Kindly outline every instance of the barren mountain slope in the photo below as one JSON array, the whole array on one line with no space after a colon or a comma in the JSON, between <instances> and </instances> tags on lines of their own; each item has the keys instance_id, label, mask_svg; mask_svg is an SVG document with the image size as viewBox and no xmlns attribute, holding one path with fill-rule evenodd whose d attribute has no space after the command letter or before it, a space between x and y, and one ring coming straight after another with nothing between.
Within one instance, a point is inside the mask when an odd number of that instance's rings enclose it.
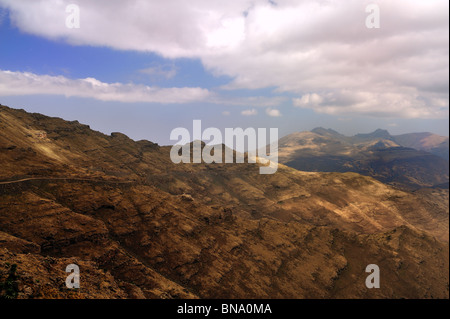
<instances>
[{"instance_id":1,"label":"barren mountain slope","mask_svg":"<svg viewBox=\"0 0 450 319\"><path fill-rule=\"evenodd\" d=\"M143 141L135 142L120 133L109 136L93 131L81 124L0 107L0 265L0 281L4 281L12 264L17 264L19 297L108 298L209 298L333 298L337 297L372 298L448 298L448 206L436 204L428 194L415 194L394 189L371 178L352 173L306 173L282 166L275 175L260 175L257 164L173 164L169 157L170 148ZM82 274L82 288L75 293L64 288L65 266L70 263L79 263ZM365 266L378 263L382 271L383 288L370 290L365 287ZM446 194L434 194L440 201Z\"/></svg>"}]
</instances>

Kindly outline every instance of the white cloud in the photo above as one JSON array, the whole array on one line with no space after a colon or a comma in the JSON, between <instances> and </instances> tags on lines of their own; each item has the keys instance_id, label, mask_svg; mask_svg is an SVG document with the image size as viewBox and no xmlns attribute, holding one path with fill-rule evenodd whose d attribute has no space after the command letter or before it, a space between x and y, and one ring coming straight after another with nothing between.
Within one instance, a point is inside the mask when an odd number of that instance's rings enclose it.
<instances>
[{"instance_id":1,"label":"white cloud","mask_svg":"<svg viewBox=\"0 0 450 319\"><path fill-rule=\"evenodd\" d=\"M266 110L266 114L272 117L280 117L281 115L280 111L277 109L267 108Z\"/></svg>"},{"instance_id":2,"label":"white cloud","mask_svg":"<svg viewBox=\"0 0 450 319\"><path fill-rule=\"evenodd\" d=\"M268 96L253 96L247 97L219 96L217 95L211 99L211 103L212 102L219 104L223 104L235 106L250 105L256 107L271 107L280 105L280 104L288 99L286 97L278 96L266 97Z\"/></svg>"},{"instance_id":3,"label":"white cloud","mask_svg":"<svg viewBox=\"0 0 450 319\"><path fill-rule=\"evenodd\" d=\"M63 95L69 97L78 97L91 98L103 101L115 101L129 103L140 102L170 104L176 104L196 102L201 102L232 106L253 106L260 107L275 106L285 100L285 98L275 97L226 97L203 88L195 87L177 87L163 88L130 83L105 83L91 77L83 79L71 79L61 76L40 75L28 72L17 72L5 70L0 70L0 96L37 95Z\"/></svg>"},{"instance_id":4,"label":"white cloud","mask_svg":"<svg viewBox=\"0 0 450 319\"><path fill-rule=\"evenodd\" d=\"M71 79L61 76L38 75L26 72L16 72L0 70L0 96L28 95L39 94L64 95L68 97L74 96L79 97L93 98L98 100L105 101L136 102L163 103L185 103L208 100L213 94L207 90L200 88L160 88L133 84L111 83L104 83L94 78L76 79Z\"/></svg>"},{"instance_id":5,"label":"white cloud","mask_svg":"<svg viewBox=\"0 0 450 319\"><path fill-rule=\"evenodd\" d=\"M222 115L227 116L229 116L231 113L228 111L224 111L223 110Z\"/></svg>"},{"instance_id":6,"label":"white cloud","mask_svg":"<svg viewBox=\"0 0 450 319\"><path fill-rule=\"evenodd\" d=\"M174 65L156 65L150 67L139 70L139 72L150 76L150 77L159 78L161 77L166 79L170 79L174 77L177 73L177 71Z\"/></svg>"},{"instance_id":7,"label":"white cloud","mask_svg":"<svg viewBox=\"0 0 450 319\"><path fill-rule=\"evenodd\" d=\"M302 108L314 108L318 113L335 114L345 114L349 115L363 114L375 117L396 118L438 118L448 116L448 101L445 93L435 92L429 92L425 95L421 94L417 88L413 87L392 87L381 85L370 90L362 90L356 91L345 89L337 90L320 95L315 93L303 95L302 97L293 99L293 105Z\"/></svg>"},{"instance_id":8,"label":"white cloud","mask_svg":"<svg viewBox=\"0 0 450 319\"><path fill-rule=\"evenodd\" d=\"M230 89L248 89L275 88L276 92L297 95L298 99L292 100L295 105L330 114L354 114L374 116L411 118L431 118L448 117L449 81L449 30L448 1L440 0L421 1L417 0L377 0L381 15L381 29L367 29L365 25L367 1L353 0L340 1L336 0L278 0L274 6L266 0L240 0L220 1L202 0L144 1L78 0L81 12L81 29L69 29L65 27L65 7L72 0L0 0L0 4L10 9L12 22L22 31L52 39L59 39L75 45L107 46L115 49L154 52L166 58L199 58L210 73L232 77L232 81L223 88ZM235 98L234 103L244 103ZM259 106L270 100L266 98Z\"/></svg>"},{"instance_id":9,"label":"white cloud","mask_svg":"<svg viewBox=\"0 0 450 319\"><path fill-rule=\"evenodd\" d=\"M306 94L304 95L300 98L294 98L293 101L294 106L309 108L318 106L322 101L323 103L323 98L319 95L315 93L311 93L313 94Z\"/></svg>"},{"instance_id":10,"label":"white cloud","mask_svg":"<svg viewBox=\"0 0 450 319\"><path fill-rule=\"evenodd\" d=\"M257 115L258 113L256 109L251 109L249 110L245 110L240 113L245 116L250 116Z\"/></svg>"}]
</instances>

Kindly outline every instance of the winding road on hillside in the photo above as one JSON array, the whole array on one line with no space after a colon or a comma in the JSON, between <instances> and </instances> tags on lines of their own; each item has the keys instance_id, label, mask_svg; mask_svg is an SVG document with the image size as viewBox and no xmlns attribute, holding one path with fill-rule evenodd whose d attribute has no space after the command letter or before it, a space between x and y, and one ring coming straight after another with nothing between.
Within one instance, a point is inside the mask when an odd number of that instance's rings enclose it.
<instances>
[{"instance_id":1,"label":"winding road on hillside","mask_svg":"<svg viewBox=\"0 0 450 319\"><path fill-rule=\"evenodd\" d=\"M115 183L126 184L136 182L134 181L125 181L105 180L86 179L80 178L62 178L64 177L56 178L58 177L53 178L38 177L34 178L26 178L17 180L9 181L0 181L0 185L12 184L35 180L51 181L54 180L59 181L57 180L70 181L79 181L96 182Z\"/></svg>"}]
</instances>

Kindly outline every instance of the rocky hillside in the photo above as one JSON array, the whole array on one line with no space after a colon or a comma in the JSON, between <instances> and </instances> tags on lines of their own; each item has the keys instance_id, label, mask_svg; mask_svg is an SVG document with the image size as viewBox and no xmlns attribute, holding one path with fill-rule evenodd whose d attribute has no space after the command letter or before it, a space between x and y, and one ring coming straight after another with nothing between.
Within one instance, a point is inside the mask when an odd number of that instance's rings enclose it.
<instances>
[{"instance_id":1,"label":"rocky hillside","mask_svg":"<svg viewBox=\"0 0 450 319\"><path fill-rule=\"evenodd\" d=\"M87 125L0 106L0 284L0 295L21 298L448 298L448 190L436 189L417 192L400 191L369 177L353 173L306 173L282 165L274 175L260 175L257 164L173 164L169 157L170 149L147 141L134 141L119 132L109 136L90 130ZM65 287L65 267L72 262L80 265L81 288L73 291ZM369 264L380 265L382 285L380 289L367 289L365 267ZM14 288L6 291L7 283Z\"/></svg>"}]
</instances>

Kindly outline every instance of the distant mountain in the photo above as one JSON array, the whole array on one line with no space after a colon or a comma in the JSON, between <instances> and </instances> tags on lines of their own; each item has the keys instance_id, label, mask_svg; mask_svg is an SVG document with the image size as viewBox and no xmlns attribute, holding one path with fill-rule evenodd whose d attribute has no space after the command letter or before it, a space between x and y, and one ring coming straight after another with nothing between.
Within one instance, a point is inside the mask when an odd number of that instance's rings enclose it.
<instances>
[{"instance_id":1,"label":"distant mountain","mask_svg":"<svg viewBox=\"0 0 450 319\"><path fill-rule=\"evenodd\" d=\"M374 132L366 134L358 134L353 137L354 140L364 140L383 139L392 139L392 137L388 131L386 130L378 129L374 131Z\"/></svg>"},{"instance_id":2,"label":"distant mountain","mask_svg":"<svg viewBox=\"0 0 450 319\"><path fill-rule=\"evenodd\" d=\"M369 134L358 134L354 136L348 137L329 129L317 128L309 132L294 133L279 139L279 162L302 171L327 172L356 172L367 176L371 176L385 183L408 189L417 189L423 187L432 187L436 185L448 183L449 177L448 161L438 156L424 150L434 150L440 147L441 153L445 153L445 138L430 134L410 134L398 136L391 136L388 131L379 129ZM422 150L413 147L421 148Z\"/></svg>"},{"instance_id":3,"label":"distant mountain","mask_svg":"<svg viewBox=\"0 0 450 319\"><path fill-rule=\"evenodd\" d=\"M346 139L347 137L341 134L334 130L330 129L325 129L321 127L320 127L313 129L311 132L321 135L328 135L333 136L337 138L342 138Z\"/></svg>"},{"instance_id":4,"label":"distant mountain","mask_svg":"<svg viewBox=\"0 0 450 319\"><path fill-rule=\"evenodd\" d=\"M398 144L403 146L425 151L441 157L449 161L449 138L430 133L412 133L406 134L393 136L394 139Z\"/></svg>"},{"instance_id":5,"label":"distant mountain","mask_svg":"<svg viewBox=\"0 0 450 319\"><path fill-rule=\"evenodd\" d=\"M304 173L282 165L274 175L260 175L258 164L174 164L170 159L170 147L163 147L148 141L135 141L120 133L107 135L91 130L87 125L0 106L0 284L7 281L12 265L16 265L16 288L19 298L448 298L449 267L448 230L448 190L431 188L412 193L396 189L367 176L354 173ZM309 131L303 145L340 150L343 143ZM365 271L367 264L377 264L382 270L382 289L366 289L364 283L368 275ZM80 266L82 288L76 291L65 288L66 266L73 263ZM358 150L350 144L348 151ZM292 142L303 141L293 137ZM376 143L367 147L380 147Z\"/></svg>"}]
</instances>

